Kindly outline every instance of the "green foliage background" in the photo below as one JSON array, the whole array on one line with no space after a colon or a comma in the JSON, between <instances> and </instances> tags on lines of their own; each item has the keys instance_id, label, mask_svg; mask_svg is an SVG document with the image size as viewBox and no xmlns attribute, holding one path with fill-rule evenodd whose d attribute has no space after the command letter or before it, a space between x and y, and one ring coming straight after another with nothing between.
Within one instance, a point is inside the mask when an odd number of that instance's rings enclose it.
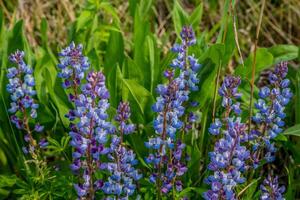
<instances>
[{"instance_id":1,"label":"green foliage background","mask_svg":"<svg viewBox=\"0 0 300 200\"><path fill-rule=\"evenodd\" d=\"M111 98L110 116L112 117L120 100L128 100L133 110L132 121L138 125L138 132L126 138L127 143L137 154L139 161L139 166L146 175L151 170L143 160L148 151L143 144L149 136L153 134L152 122L153 118L151 107L156 97L155 89L157 84L162 83L162 72L170 63L174 55L167 51L176 39L183 25L192 25L196 32L197 43L192 51L203 65L199 75L201 81L199 86L200 90L192 95L193 99L200 102L200 106L195 109L202 119L186 137L185 141L191 160L188 165L189 170L184 178L186 187L177 197L189 196L193 199L201 199L201 193L208 188L203 182L208 173L206 167L208 160L207 153L212 149L213 143L212 138L208 134L207 128L212 120L212 109L218 66L221 66L221 77L229 73L241 76L243 81L241 88L243 93L242 108L246 111L242 114L246 119L248 114L251 68L253 60L253 56L248 49L242 49L244 60L243 67L236 43L234 13L230 11L230 0L225 0L219 16L220 20L209 29L200 26L203 18L211 14L203 11L207 2L197 1L192 1L193 8L188 10L184 7L180 1L167 1L170 11L168 24L166 29L162 29L158 25L154 7L161 1L147 0L129 0L126 12L126 19L120 17L119 12L111 1L88 0L82 4L74 1L80 7L76 11L74 22L69 22L62 30L67 30L65 41L48 40L49 32L60 32L59 28L55 30L49 28L48 20L42 19L39 25L37 37L37 44L33 45L24 29L24 20L13 20L13 26L9 27L5 13L0 10L0 63L1 67L0 76L0 199L74 199L75 195L72 187L73 177L69 171L69 167L71 156L71 149L68 143L68 121L64 116L71 107L65 91L61 88L61 81L57 76L58 53L63 46L72 41L83 44L85 53L89 58L94 70L102 70L106 76ZM38 119L45 127L45 133L50 143L47 153L47 158L49 165L42 170L42 176L35 176L41 173L31 169L25 159L21 149L23 142L23 134L10 123L7 109L9 105L9 98L6 88L7 81L6 70L10 65L8 61L8 55L17 49L24 50L26 54L26 61L34 67L37 95L40 104ZM281 182L287 186L286 199L294 199L300 196L300 148L299 144L300 128L300 71L297 65L300 59L299 46L292 44L278 44L267 47L259 47L257 51L256 72L256 80L259 80L261 71L272 68L279 61L289 61L290 66L288 75L292 83L292 88L294 96L287 109L288 116L286 120L288 128L285 133L276 139L279 150L273 168L281 178ZM238 188L241 199L257 199L256 189L261 181L258 173L246 183ZM139 186L138 192L142 199L151 199L154 188L145 178ZM258 88L255 88L254 102L257 95ZM216 106L221 105L218 97ZM217 2L211 1L212 6Z\"/></svg>"}]
</instances>

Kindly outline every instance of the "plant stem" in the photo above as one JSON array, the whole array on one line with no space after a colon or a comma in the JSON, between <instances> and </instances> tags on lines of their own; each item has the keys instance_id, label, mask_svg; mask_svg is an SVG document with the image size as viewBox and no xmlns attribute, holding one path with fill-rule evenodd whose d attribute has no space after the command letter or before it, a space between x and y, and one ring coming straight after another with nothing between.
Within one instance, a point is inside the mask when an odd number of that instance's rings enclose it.
<instances>
[{"instance_id":1,"label":"plant stem","mask_svg":"<svg viewBox=\"0 0 300 200\"><path fill-rule=\"evenodd\" d=\"M256 63L256 58L257 48L259 36L260 31L262 22L263 13L265 5L265 0L262 0L262 2L259 19L257 26L256 33L253 56L252 69L251 86L249 111L249 119L248 130L250 134L251 128L251 119L253 111L253 102L254 84L255 79Z\"/></svg>"}]
</instances>

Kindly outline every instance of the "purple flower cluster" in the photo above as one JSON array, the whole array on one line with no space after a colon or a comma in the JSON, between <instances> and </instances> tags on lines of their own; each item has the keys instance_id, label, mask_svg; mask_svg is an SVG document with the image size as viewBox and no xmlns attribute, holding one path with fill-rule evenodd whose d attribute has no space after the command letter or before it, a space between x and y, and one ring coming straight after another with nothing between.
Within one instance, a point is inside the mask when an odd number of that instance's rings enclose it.
<instances>
[{"instance_id":1,"label":"purple flower cluster","mask_svg":"<svg viewBox=\"0 0 300 200\"><path fill-rule=\"evenodd\" d=\"M283 194L285 190L285 187L283 186L279 187L278 179L277 175L275 178L270 175L272 174L269 174L267 178L263 181L263 183L260 187L261 192L260 199L263 200L284 200Z\"/></svg>"},{"instance_id":2,"label":"purple flower cluster","mask_svg":"<svg viewBox=\"0 0 300 200\"><path fill-rule=\"evenodd\" d=\"M218 119L210 125L209 132L213 135L220 135L221 137L215 144L214 151L209 153L210 161L208 168L209 170L213 171L213 175L210 175L205 181L206 183L211 185L211 189L204 193L203 197L208 200L215 200L224 199L228 200L235 199L235 194L234 189L237 185L245 182L245 178L241 175L248 167L246 162L250 157L250 153L245 146L243 146L246 136L246 125L242 123L240 117L236 117L241 113L239 106L239 104L236 100L242 95L237 91L240 84L240 77L227 76L219 90L219 94L223 97L222 105L225 109L225 116L222 120ZM230 116L232 112L234 116Z\"/></svg>"},{"instance_id":3,"label":"purple flower cluster","mask_svg":"<svg viewBox=\"0 0 300 200\"><path fill-rule=\"evenodd\" d=\"M176 69L180 69L181 71L180 77L185 80L184 81L185 86L186 84L187 90L195 91L198 90L197 84L199 83L199 80L197 76L197 72L200 68L201 66L198 62L198 60L193 56L195 55L188 55L188 48L196 43L195 35L193 30L192 27L186 26L184 26L180 34L181 36L182 44L175 44L171 50L176 53L177 53L177 57L172 61L171 66L172 68Z\"/></svg>"},{"instance_id":4,"label":"purple flower cluster","mask_svg":"<svg viewBox=\"0 0 300 200\"><path fill-rule=\"evenodd\" d=\"M73 171L83 170L84 178L84 184L75 186L85 191L86 192L78 193L79 196L91 195L91 188L93 188L92 184L94 184L94 189L98 190L98 180L94 182L92 176L94 172L100 165L100 155L107 154L109 150L105 145L108 139L107 135L114 132L114 128L107 120L108 116L106 112L109 107L108 99L109 95L108 91L105 86L105 78L102 72L90 72L86 79L88 82L81 87L81 92L75 100L75 108L74 113L68 115L70 119L78 119L76 124L71 124L72 128L70 135L72 139L71 144L74 148L73 157L74 161L71 167Z\"/></svg>"},{"instance_id":5,"label":"purple flower cluster","mask_svg":"<svg viewBox=\"0 0 300 200\"><path fill-rule=\"evenodd\" d=\"M11 101L9 112L12 113L11 120L14 125L19 129L25 130L27 134L25 135L24 140L29 143L29 147L23 147L24 154L29 152L33 155L35 155L34 151L37 146L36 140L33 138L32 133L35 132L42 132L44 127L36 122L33 130L29 125L29 120L31 119L35 120L37 117L37 109L39 106L35 101L33 97L36 93L35 89L34 91L35 81L33 75L33 71L31 67L27 65L24 61L24 52L17 50L15 53L11 54L9 58L11 62L17 65L17 67L12 67L8 69L7 77L9 81L6 88L10 95ZM44 138L40 142L41 148L46 147L48 143Z\"/></svg>"},{"instance_id":6,"label":"purple flower cluster","mask_svg":"<svg viewBox=\"0 0 300 200\"><path fill-rule=\"evenodd\" d=\"M139 180L143 176L133 167L138 163L132 150L128 150L123 143L123 136L134 132L135 128L134 124L126 124L130 116L130 108L128 102L121 102L118 107L117 114L115 119L118 123L118 128L115 134L112 136L108 154L109 162L101 164L101 169L109 171L110 175L108 179L104 184L102 188L105 194L111 195L105 199L126 199L133 194L136 188L135 182Z\"/></svg>"},{"instance_id":7,"label":"purple flower cluster","mask_svg":"<svg viewBox=\"0 0 300 200\"><path fill-rule=\"evenodd\" d=\"M179 77L183 80L185 87L184 89L188 95L192 91L197 91L198 89L199 78L197 76L197 72L201 67L194 55L188 55L189 46L190 47L196 44L195 34L191 26L184 26L180 34L182 43L180 44L175 44L171 50L175 53L177 53L177 57L172 61L171 66L174 70L179 69L180 73ZM183 131L186 132L191 129L193 124L198 120L198 116L193 113L194 112L185 113L187 120L188 121L184 121ZM194 106L198 106L192 101L189 105Z\"/></svg>"},{"instance_id":8,"label":"purple flower cluster","mask_svg":"<svg viewBox=\"0 0 300 200\"><path fill-rule=\"evenodd\" d=\"M279 134L283 132L283 127L285 124L283 120L286 116L284 111L285 107L291 99L292 95L290 88L288 88L290 81L285 78L287 74L288 70L287 63L279 63L275 68L274 72L269 75L270 87L266 86L260 89L259 94L259 98L255 106L258 111L253 118L256 128L251 131L251 137L253 141L253 156L254 168L258 167L260 160L258 156L260 151L265 150L264 159L267 162L271 162L275 159L274 155L276 151L274 144L271 140L275 138Z\"/></svg>"},{"instance_id":9,"label":"purple flower cluster","mask_svg":"<svg viewBox=\"0 0 300 200\"><path fill-rule=\"evenodd\" d=\"M194 32L191 27L184 27L181 33L182 44L175 44L172 51L177 53L177 57L172 62L171 66L174 70L165 70L164 75L168 80L168 84L161 84L157 86L157 92L159 96L156 103L152 107L153 111L157 113L157 116L153 123L154 128L157 136L149 139L149 141L145 142L145 146L153 151L146 159L146 163L153 165L155 171L150 175L150 181L157 184L159 192L166 193L170 192L174 187L178 191L182 191L182 182L177 178L183 175L187 170L186 165L182 162L185 145L178 138L176 134L179 131L185 128L184 123L181 119L185 113L184 102L188 101L190 92L199 89L196 85L199 81L196 73L200 67L200 66L194 56L188 56L188 47L196 43ZM191 113L188 118L190 120L188 125L196 120L197 116ZM174 74L177 69L179 70L179 76L175 78Z\"/></svg>"},{"instance_id":10,"label":"purple flower cluster","mask_svg":"<svg viewBox=\"0 0 300 200\"><path fill-rule=\"evenodd\" d=\"M82 50L82 46L80 43L77 47L73 41L69 46L62 50L59 54L60 58L60 62L57 67L61 69L61 71L58 75L59 77L64 79L63 86L65 88L73 87L77 87L80 85L80 81L85 78L85 72L89 69L90 65L88 58L83 55Z\"/></svg>"},{"instance_id":11,"label":"purple flower cluster","mask_svg":"<svg viewBox=\"0 0 300 200\"><path fill-rule=\"evenodd\" d=\"M81 44L76 47L73 42L71 45L62 51L59 66L62 70L59 74L59 76L65 79L63 87L73 89L73 93L70 93L69 98L74 104L75 108L66 115L71 122L70 126L71 146L73 146L74 150L72 154L73 158L73 163L71 164L71 168L74 173L82 174L81 184L75 184L74 186L79 197L94 198L95 191L99 190L103 184L102 180L94 180L93 174L100 166L100 156L109 152L109 148L105 147L105 145L108 139L107 135L114 132L114 128L111 123L107 122L108 116L106 112L109 107L108 99L109 97L109 93L105 85L105 77L102 72L90 72L86 77L86 84L80 84L80 82L85 76L85 71L89 68L89 63L86 57L83 56Z\"/></svg>"},{"instance_id":12,"label":"purple flower cluster","mask_svg":"<svg viewBox=\"0 0 300 200\"><path fill-rule=\"evenodd\" d=\"M152 183L162 181L161 192L168 193L173 187L174 181L176 177L181 176L185 173L187 169L185 165L181 163L182 149L186 146L180 143L180 141L176 142L176 133L183 126L183 122L179 119L184 113L184 108L181 104L186 101L188 97L184 89L184 84L182 84L182 79L179 78L173 79L173 76L169 76L169 85L158 85L157 92L161 95L157 98L157 102L153 106L153 110L158 113L156 118L153 124L157 137L151 138L145 144L147 148L152 149L155 153L150 153L146 160L147 163L152 164L156 171L151 175L150 180ZM163 173L164 166L168 169ZM181 185L179 179L177 185ZM179 186L178 189L182 189ZM169 159L171 155L171 159Z\"/></svg>"}]
</instances>

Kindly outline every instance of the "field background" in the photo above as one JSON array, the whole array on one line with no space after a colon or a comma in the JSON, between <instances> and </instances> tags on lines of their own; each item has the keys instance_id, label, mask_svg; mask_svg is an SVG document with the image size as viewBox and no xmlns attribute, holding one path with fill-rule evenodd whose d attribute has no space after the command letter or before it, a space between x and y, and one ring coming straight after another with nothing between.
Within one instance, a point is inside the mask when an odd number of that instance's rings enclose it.
<instances>
[{"instance_id":1,"label":"field background","mask_svg":"<svg viewBox=\"0 0 300 200\"><path fill-rule=\"evenodd\" d=\"M114 114L118 103L121 99L130 101L133 112L132 121L138 125L138 133L125 139L135 151L140 161L140 167L147 171L147 166L142 160L148 153L143 143L153 132L152 124L153 114L150 110L156 96L155 89L156 85L162 82L162 73L174 56L169 50L177 38L183 25L192 25L197 35L197 45L192 50L203 66L200 72L200 90L191 97L201 103L196 112L201 116L201 120L185 138L192 159L189 164L189 170L185 178L186 188L180 195L200 199L201 193L208 188L202 181L208 174L206 167L208 160L207 154L213 147L207 129L211 122L216 78L219 65L221 68L220 75L233 74L241 76L243 81L241 88L244 95L242 101L243 117L247 119L248 113L251 70L257 28L260 17L260 9L263 1L249 0L245 1L191 0L131 0L127 1L119 0L104 1L96 0L0 0L0 167L0 199L22 196L26 199L58 199L62 197L69 199L75 198L72 188L72 177L68 168L71 157L71 149L68 144L68 121L64 116L71 106L57 76L58 52L72 41L83 44L85 53L89 58L95 70L103 70L107 78L107 83L111 96L111 104L110 115ZM256 66L256 86L265 84L266 74L279 61L289 61L289 78L291 79L294 96L286 111L287 115L286 121L288 129L276 141L279 148L276 160L272 167L280 178L280 183L287 185L286 199L300 198L300 82L299 62L300 58L300 0L267 0L259 33ZM20 149L23 142L22 133L13 127L9 120L7 109L9 105L9 97L5 87L7 83L6 68L10 66L8 55L17 49L26 51L26 60L34 69L36 83L37 97L41 105L38 115L39 121L46 126L46 132L50 145L47 158L51 167L57 169L49 178L36 177L24 169L24 157ZM257 195L255 191L259 181L259 173L239 189L244 199L255 199ZM139 193L146 199L151 197L151 185L144 181L139 188ZM254 88L254 101L257 96L258 87ZM220 106L220 99L216 98L216 106Z\"/></svg>"}]
</instances>

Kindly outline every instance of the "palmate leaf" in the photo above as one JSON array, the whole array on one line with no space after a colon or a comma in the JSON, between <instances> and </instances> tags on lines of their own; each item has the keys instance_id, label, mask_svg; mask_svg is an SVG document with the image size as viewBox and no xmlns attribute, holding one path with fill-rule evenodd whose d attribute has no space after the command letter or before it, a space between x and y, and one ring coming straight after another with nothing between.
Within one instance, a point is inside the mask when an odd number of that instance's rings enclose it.
<instances>
[{"instance_id":1,"label":"palmate leaf","mask_svg":"<svg viewBox=\"0 0 300 200\"><path fill-rule=\"evenodd\" d=\"M59 142L56 140L50 137L47 137L47 142L48 140L49 144L47 147L48 150L50 150L50 154L52 155L59 154L63 152L68 148L70 139L71 139L70 136L64 136L60 139L62 140Z\"/></svg>"}]
</instances>

